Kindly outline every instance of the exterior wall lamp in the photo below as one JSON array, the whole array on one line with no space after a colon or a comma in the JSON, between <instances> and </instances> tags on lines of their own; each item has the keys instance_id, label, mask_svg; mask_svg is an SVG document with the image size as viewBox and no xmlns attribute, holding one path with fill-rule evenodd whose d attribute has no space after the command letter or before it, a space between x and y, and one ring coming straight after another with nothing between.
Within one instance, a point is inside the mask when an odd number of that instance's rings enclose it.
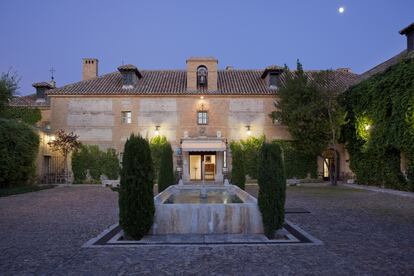
<instances>
[{"instance_id":1,"label":"exterior wall lamp","mask_svg":"<svg viewBox=\"0 0 414 276\"><path fill-rule=\"evenodd\" d=\"M250 125L246 125L247 135L249 135L250 136L252 132L251 131L251 126Z\"/></svg>"},{"instance_id":2,"label":"exterior wall lamp","mask_svg":"<svg viewBox=\"0 0 414 276\"><path fill-rule=\"evenodd\" d=\"M157 136L161 133L159 131L160 127L158 124L156 127L155 125L155 135Z\"/></svg>"}]
</instances>

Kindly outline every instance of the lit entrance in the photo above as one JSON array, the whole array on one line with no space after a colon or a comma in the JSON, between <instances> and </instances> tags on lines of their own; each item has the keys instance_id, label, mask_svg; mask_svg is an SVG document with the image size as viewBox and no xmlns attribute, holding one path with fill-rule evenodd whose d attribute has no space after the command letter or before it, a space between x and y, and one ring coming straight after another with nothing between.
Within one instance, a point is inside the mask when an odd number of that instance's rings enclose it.
<instances>
[{"instance_id":1,"label":"lit entrance","mask_svg":"<svg viewBox=\"0 0 414 276\"><path fill-rule=\"evenodd\" d=\"M189 155L189 164L190 180L195 181L199 180L199 181L203 180L210 181L214 181L216 172L216 154L211 152L207 152L203 153L197 152L194 153L190 152Z\"/></svg>"},{"instance_id":2,"label":"lit entrance","mask_svg":"<svg viewBox=\"0 0 414 276\"><path fill-rule=\"evenodd\" d=\"M323 168L323 179L326 181L330 180L331 175L334 174L335 170L336 170L336 166L338 166L339 162L339 154L337 154L337 159L335 163L335 155L334 150L330 149L328 150L327 150L321 155L324 157ZM337 174L337 179L339 175L339 169L338 167Z\"/></svg>"}]
</instances>

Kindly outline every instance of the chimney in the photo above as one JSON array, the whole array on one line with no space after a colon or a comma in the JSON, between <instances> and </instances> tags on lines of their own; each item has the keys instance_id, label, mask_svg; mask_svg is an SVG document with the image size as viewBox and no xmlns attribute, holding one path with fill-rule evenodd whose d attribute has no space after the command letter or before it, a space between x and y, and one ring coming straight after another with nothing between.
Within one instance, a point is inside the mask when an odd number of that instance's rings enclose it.
<instances>
[{"instance_id":1,"label":"chimney","mask_svg":"<svg viewBox=\"0 0 414 276\"><path fill-rule=\"evenodd\" d=\"M402 35L406 35L407 41L407 52L410 52L414 50L414 23L411 23L411 24L398 32Z\"/></svg>"},{"instance_id":2,"label":"chimney","mask_svg":"<svg viewBox=\"0 0 414 276\"><path fill-rule=\"evenodd\" d=\"M50 83L46 82L40 82L38 83L33 83L32 85L35 89L36 87L36 102L46 102L47 98L46 91L53 88L53 87Z\"/></svg>"},{"instance_id":3,"label":"chimney","mask_svg":"<svg viewBox=\"0 0 414 276\"><path fill-rule=\"evenodd\" d=\"M234 70L234 66L228 65L230 66L226 66L225 70L228 71Z\"/></svg>"},{"instance_id":4,"label":"chimney","mask_svg":"<svg viewBox=\"0 0 414 276\"><path fill-rule=\"evenodd\" d=\"M90 79L95 78L98 76L98 59L94 58L83 58L83 65L82 76L82 80L86 80Z\"/></svg>"}]
</instances>

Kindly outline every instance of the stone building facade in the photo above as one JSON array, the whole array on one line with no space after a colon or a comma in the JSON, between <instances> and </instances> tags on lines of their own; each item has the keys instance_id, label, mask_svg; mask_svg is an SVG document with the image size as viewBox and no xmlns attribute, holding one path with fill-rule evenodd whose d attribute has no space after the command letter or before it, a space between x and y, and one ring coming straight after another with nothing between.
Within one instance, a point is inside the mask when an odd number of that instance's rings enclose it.
<instances>
[{"instance_id":1,"label":"stone building facade","mask_svg":"<svg viewBox=\"0 0 414 276\"><path fill-rule=\"evenodd\" d=\"M219 69L217 59L209 57L191 57L186 62L186 70L141 70L133 65L121 65L116 72L98 76L98 59L83 59L82 81L56 88L45 85L39 88L47 90L46 94L37 92L37 97L44 98L45 102L42 111L43 118L41 124L48 127L52 133L60 129L76 132L83 143L99 145L102 149L114 147L121 156L126 139L133 133L149 138L159 135L166 136L173 146L175 167L181 173L184 182L201 180L222 182L225 174L231 169L231 153L228 145L232 141L265 135L268 140L287 140L291 139L286 127L272 121L269 115L273 110L278 88L284 83L284 73L281 67L273 66L257 70L237 70L231 67ZM335 82L339 89L344 90L358 81L359 76L344 69L334 70ZM350 172L344 147L340 147L340 169L342 174ZM318 161L320 176L324 175L323 159Z\"/></svg>"}]
</instances>

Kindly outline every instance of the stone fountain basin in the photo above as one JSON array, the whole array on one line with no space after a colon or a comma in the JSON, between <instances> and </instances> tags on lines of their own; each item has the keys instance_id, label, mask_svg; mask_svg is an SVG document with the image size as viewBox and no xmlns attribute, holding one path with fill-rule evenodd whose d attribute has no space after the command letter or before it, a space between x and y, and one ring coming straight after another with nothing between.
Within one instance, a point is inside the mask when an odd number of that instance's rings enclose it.
<instances>
[{"instance_id":1,"label":"stone fountain basin","mask_svg":"<svg viewBox=\"0 0 414 276\"><path fill-rule=\"evenodd\" d=\"M256 234L263 233L262 219L260 211L258 207L256 198L234 185L174 185L169 187L154 198L155 208L156 209L153 227L151 231L153 235L172 234ZM194 192L194 190L199 190L203 193L216 192L220 192L227 193L240 199L239 203L191 203L191 201L187 203L166 203L172 196L176 196L182 193Z\"/></svg>"}]
</instances>

